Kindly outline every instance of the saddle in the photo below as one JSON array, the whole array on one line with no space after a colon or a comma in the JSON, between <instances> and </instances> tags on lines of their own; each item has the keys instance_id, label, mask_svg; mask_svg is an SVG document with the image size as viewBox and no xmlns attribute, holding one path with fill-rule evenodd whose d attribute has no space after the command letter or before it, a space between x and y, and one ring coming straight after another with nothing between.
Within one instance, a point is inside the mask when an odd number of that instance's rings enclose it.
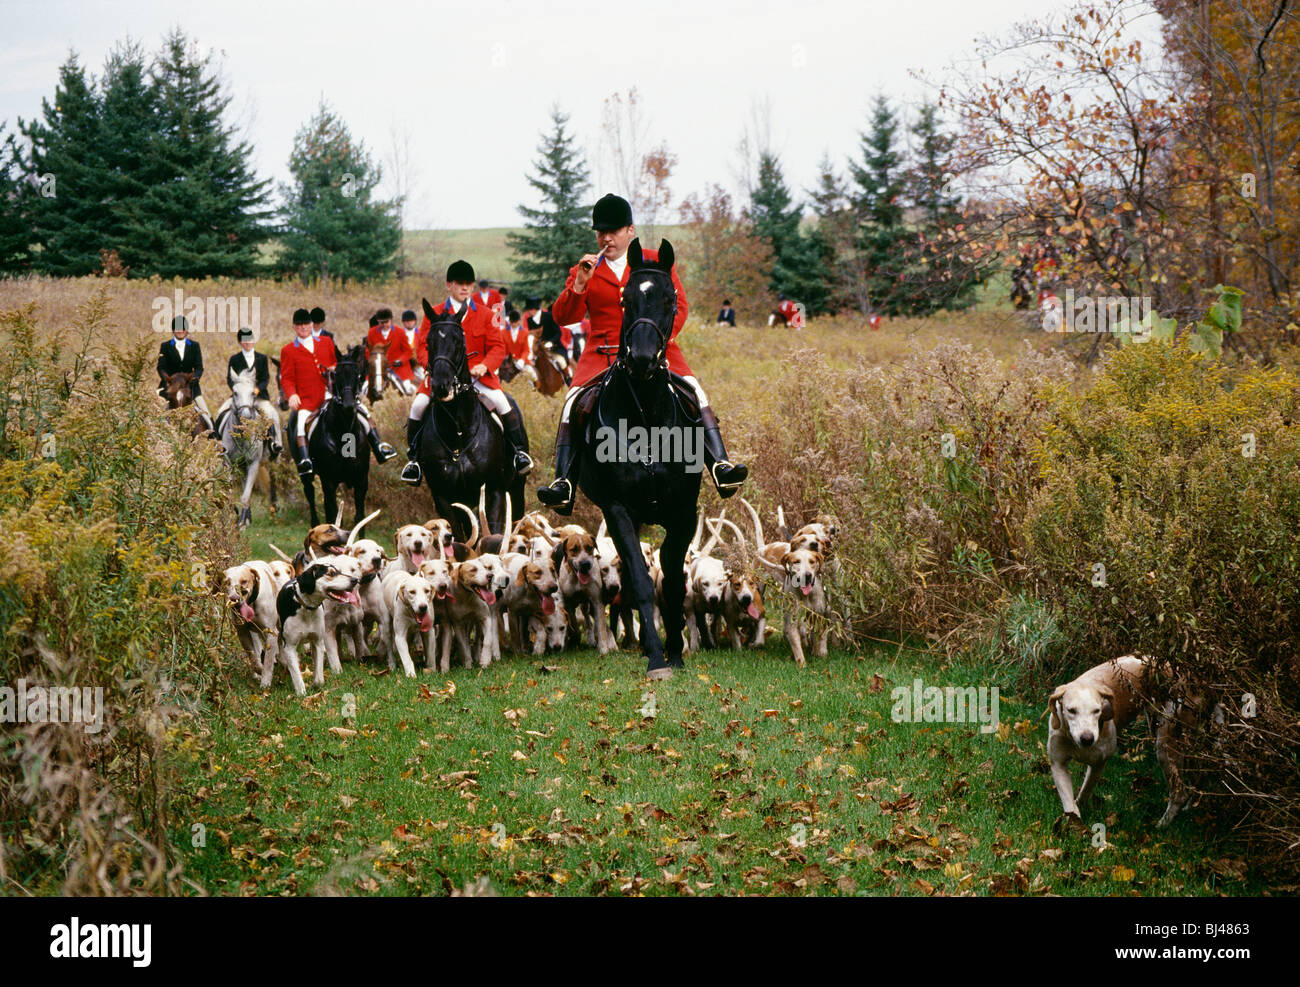
<instances>
[{"instance_id":1,"label":"saddle","mask_svg":"<svg viewBox=\"0 0 1300 987\"><path fill-rule=\"evenodd\" d=\"M603 397L610 378L612 366L595 377L575 403L571 413L577 434L584 434L590 426L608 425L601 411ZM669 371L669 388L676 406L675 420L680 423L699 424L701 420L701 412L694 388L682 377Z\"/></svg>"}]
</instances>

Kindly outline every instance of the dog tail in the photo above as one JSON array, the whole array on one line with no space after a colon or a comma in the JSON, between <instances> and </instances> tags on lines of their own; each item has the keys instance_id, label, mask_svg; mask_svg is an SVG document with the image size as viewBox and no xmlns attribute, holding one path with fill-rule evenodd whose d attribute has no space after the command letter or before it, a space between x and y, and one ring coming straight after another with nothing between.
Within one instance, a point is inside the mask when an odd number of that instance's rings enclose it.
<instances>
[{"instance_id":1,"label":"dog tail","mask_svg":"<svg viewBox=\"0 0 1300 987\"><path fill-rule=\"evenodd\" d=\"M288 556L273 543L268 543L271 550L277 554L281 560L292 565L294 560Z\"/></svg>"},{"instance_id":2,"label":"dog tail","mask_svg":"<svg viewBox=\"0 0 1300 987\"><path fill-rule=\"evenodd\" d=\"M756 550L761 554L766 546L759 516L757 512L745 498L739 497L740 502L750 515L754 526Z\"/></svg>"}]
</instances>

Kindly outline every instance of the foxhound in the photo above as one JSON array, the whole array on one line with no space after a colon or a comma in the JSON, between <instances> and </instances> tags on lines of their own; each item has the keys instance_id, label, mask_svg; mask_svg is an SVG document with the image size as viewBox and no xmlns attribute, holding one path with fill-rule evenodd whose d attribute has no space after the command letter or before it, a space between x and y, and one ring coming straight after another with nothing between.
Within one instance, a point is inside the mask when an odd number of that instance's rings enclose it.
<instances>
[{"instance_id":1,"label":"foxhound","mask_svg":"<svg viewBox=\"0 0 1300 987\"><path fill-rule=\"evenodd\" d=\"M815 645L814 654L818 657L826 657L829 628L823 623L815 628L813 616L825 617L828 609L822 576L823 556L809 549L786 551L779 565L770 562L764 555L757 556L759 563L780 575L782 589L785 595L783 607L784 617L784 635L789 642L795 663L800 667L805 666L804 648Z\"/></svg>"},{"instance_id":2,"label":"foxhound","mask_svg":"<svg viewBox=\"0 0 1300 987\"><path fill-rule=\"evenodd\" d=\"M436 630L434 620L433 587L423 576L396 569L384 574L381 585L389 623L385 639L389 645L388 666L391 671L399 660L406 677L415 677L415 669L410 653L409 638L414 632L423 643L426 668L433 668L436 652Z\"/></svg>"},{"instance_id":3,"label":"foxhound","mask_svg":"<svg viewBox=\"0 0 1300 987\"><path fill-rule=\"evenodd\" d=\"M259 675L264 674L266 664L275 664L277 649L277 620L275 598L284 580L278 579L270 564L259 561L251 561L225 569L224 575L224 593L233 618L241 645Z\"/></svg>"},{"instance_id":4,"label":"foxhound","mask_svg":"<svg viewBox=\"0 0 1300 987\"><path fill-rule=\"evenodd\" d=\"M552 561L556 568L561 595L572 626L582 640L583 635L580 621L584 619L593 623L593 643L603 656L617 648L605 620L600 579L600 571L595 539L590 533L575 525L567 525L557 530L560 537L552 551Z\"/></svg>"},{"instance_id":5,"label":"foxhound","mask_svg":"<svg viewBox=\"0 0 1300 987\"><path fill-rule=\"evenodd\" d=\"M360 604L355 589L358 579L336 569L338 560L327 558L311 562L298 576L281 587L276 599L277 618L280 641L279 658L288 670L296 695L303 696L306 691L301 672L298 651L299 646L309 646L315 651L315 669L314 684L322 685L324 680L325 642L326 630L322 607L327 598L338 602ZM264 690L270 688L274 663L265 663L261 685Z\"/></svg>"},{"instance_id":6,"label":"foxhound","mask_svg":"<svg viewBox=\"0 0 1300 987\"><path fill-rule=\"evenodd\" d=\"M440 668L443 673L449 671L453 638L460 647L465 667L472 667L471 640L477 633L478 664L484 668L490 663L491 653L488 647L490 640L490 625L494 618L493 606L496 601L492 569L480 559L475 558L455 564L452 571L453 596L442 611L446 614L446 625L441 643Z\"/></svg>"}]
</instances>

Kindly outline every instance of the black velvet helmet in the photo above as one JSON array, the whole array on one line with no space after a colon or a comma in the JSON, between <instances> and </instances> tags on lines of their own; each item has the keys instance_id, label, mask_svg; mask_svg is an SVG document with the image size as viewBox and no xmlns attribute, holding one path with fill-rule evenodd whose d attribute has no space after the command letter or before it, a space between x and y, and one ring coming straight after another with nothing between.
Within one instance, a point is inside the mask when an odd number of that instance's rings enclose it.
<instances>
[{"instance_id":1,"label":"black velvet helmet","mask_svg":"<svg viewBox=\"0 0 1300 987\"><path fill-rule=\"evenodd\" d=\"M306 308L299 308L293 313L292 321L295 326L304 324L308 324L312 322L311 314Z\"/></svg>"},{"instance_id":2,"label":"black velvet helmet","mask_svg":"<svg viewBox=\"0 0 1300 987\"><path fill-rule=\"evenodd\" d=\"M611 193L605 195L598 200L593 208L592 221L592 227L597 231L617 230L633 224L633 217L631 207L627 200Z\"/></svg>"},{"instance_id":3,"label":"black velvet helmet","mask_svg":"<svg viewBox=\"0 0 1300 987\"><path fill-rule=\"evenodd\" d=\"M446 278L448 282L471 284L475 282L475 274L472 265L463 260L456 260L447 269Z\"/></svg>"}]
</instances>

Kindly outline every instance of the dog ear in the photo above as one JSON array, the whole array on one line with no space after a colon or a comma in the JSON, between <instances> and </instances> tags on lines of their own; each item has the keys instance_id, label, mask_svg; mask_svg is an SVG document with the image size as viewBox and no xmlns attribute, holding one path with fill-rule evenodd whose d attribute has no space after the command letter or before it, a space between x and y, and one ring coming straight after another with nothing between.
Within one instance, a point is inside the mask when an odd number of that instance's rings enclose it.
<instances>
[{"instance_id":1,"label":"dog ear","mask_svg":"<svg viewBox=\"0 0 1300 987\"><path fill-rule=\"evenodd\" d=\"M1066 686L1063 685L1058 687L1049 698L1050 722L1050 728L1056 730L1061 729L1061 721L1059 713L1059 704L1066 690Z\"/></svg>"},{"instance_id":2,"label":"dog ear","mask_svg":"<svg viewBox=\"0 0 1300 987\"><path fill-rule=\"evenodd\" d=\"M561 567L565 551L565 540L562 539L557 541L552 549L551 556L552 564L556 567L557 574Z\"/></svg>"},{"instance_id":3,"label":"dog ear","mask_svg":"<svg viewBox=\"0 0 1300 987\"><path fill-rule=\"evenodd\" d=\"M298 575L296 580L300 589L307 594L311 594L315 592L317 575L314 566L303 569L302 573Z\"/></svg>"},{"instance_id":4,"label":"dog ear","mask_svg":"<svg viewBox=\"0 0 1300 987\"><path fill-rule=\"evenodd\" d=\"M1098 690L1102 700L1102 706L1099 718L1099 724L1114 719L1114 692L1108 688L1103 687Z\"/></svg>"}]
</instances>

